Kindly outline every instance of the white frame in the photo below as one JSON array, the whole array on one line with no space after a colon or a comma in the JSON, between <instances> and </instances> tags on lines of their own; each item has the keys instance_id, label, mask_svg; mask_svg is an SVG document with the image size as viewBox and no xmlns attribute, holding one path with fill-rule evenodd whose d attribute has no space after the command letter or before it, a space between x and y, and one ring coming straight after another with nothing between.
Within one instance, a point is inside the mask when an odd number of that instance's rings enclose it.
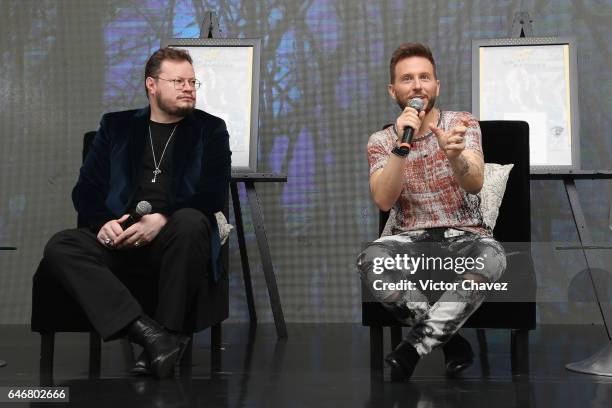
<instances>
[{"instance_id":1,"label":"white frame","mask_svg":"<svg viewBox=\"0 0 612 408\"><path fill-rule=\"evenodd\" d=\"M530 142L531 174L563 174L581 169L580 156L579 118L576 50L575 37L550 37L546 38L525 38L472 40L472 113L481 120L524 120L530 123ZM546 100L541 111L518 112L516 108L502 106L502 100L506 103L507 97L498 89L494 90L494 85L498 85L503 78L509 78L518 66L526 72L530 78L543 78L551 68L561 66L563 79L559 88L566 91L552 101ZM548 60L545 65L535 58L544 51L556 52L558 60ZM553 142L559 146L555 157L550 158ZM482 105L485 94L488 107L494 106L499 109L494 112ZM562 126L550 127L550 119L554 117L556 122L562 122ZM557 140L548 134L554 132L567 135ZM552 111L553 106L562 106L562 115ZM538 98L536 90L528 89L529 97ZM519 54L525 58L518 59ZM534 55L533 61L528 59ZM496 82L490 78L497 78Z\"/></svg>"},{"instance_id":2,"label":"white frame","mask_svg":"<svg viewBox=\"0 0 612 408\"><path fill-rule=\"evenodd\" d=\"M261 39L230 39L226 38L192 39L177 39L164 39L161 43L162 47L174 47L188 50L192 58L196 76L202 83L197 95L196 107L209 113L222 118L226 123L230 137L230 147L232 151L232 173L257 173L259 84ZM244 82L236 83L236 77L245 78ZM215 89L212 95L210 89ZM221 86L216 82L222 82Z\"/></svg>"}]
</instances>

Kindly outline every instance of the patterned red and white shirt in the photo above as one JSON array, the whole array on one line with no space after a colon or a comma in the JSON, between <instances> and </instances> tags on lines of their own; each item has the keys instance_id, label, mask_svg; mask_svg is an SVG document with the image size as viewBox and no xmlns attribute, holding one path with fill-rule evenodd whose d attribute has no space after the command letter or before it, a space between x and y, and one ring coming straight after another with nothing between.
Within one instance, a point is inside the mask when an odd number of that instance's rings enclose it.
<instances>
[{"instance_id":1,"label":"patterned red and white shirt","mask_svg":"<svg viewBox=\"0 0 612 408\"><path fill-rule=\"evenodd\" d=\"M483 235L492 235L484 224L480 208L480 199L477 195L468 193L458 184L453 175L452 167L445 154L439 147L437 138L431 131L424 135L413 139L411 144L412 148L407 158L404 173L404 185L399 197L394 206L395 224L392 234L438 227L445 227L468 231ZM370 135L367 147L367 154L371 174L385 166L398 138L392 126ZM479 151L482 155L480 127L476 119L468 112L443 111L441 115L438 127L448 130L460 124L460 118L469 117L469 125L464 137L465 148Z\"/></svg>"}]
</instances>

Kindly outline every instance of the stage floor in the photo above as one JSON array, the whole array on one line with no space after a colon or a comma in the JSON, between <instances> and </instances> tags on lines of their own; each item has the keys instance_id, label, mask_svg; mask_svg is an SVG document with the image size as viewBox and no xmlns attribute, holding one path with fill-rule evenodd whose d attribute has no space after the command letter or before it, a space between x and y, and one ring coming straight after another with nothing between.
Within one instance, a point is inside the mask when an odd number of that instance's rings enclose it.
<instances>
[{"instance_id":1,"label":"stage floor","mask_svg":"<svg viewBox=\"0 0 612 408\"><path fill-rule=\"evenodd\" d=\"M88 336L84 334L60 334L56 337L54 386L70 387L70 406L95 407L300 407L492 407L496 408L511 407L612 407L612 377L600 377L568 372L564 367L565 363L583 359L606 345L607 339L603 326L545 325L530 333L530 376L512 376L510 370L510 330L487 330L488 358L477 357L475 364L455 379L446 379L443 374L443 356L439 350L421 360L411 381L406 383L390 383L388 369L383 382L369 374L369 330L357 324L288 324L289 338L284 341L277 341L273 324L261 324L250 333L248 324L224 324L223 329L223 346L221 372L211 373L209 331L202 332L196 337L191 375L185 373L179 378L161 381L130 377L127 373L128 365L119 342L103 343L101 378L88 378ZM38 360L40 340L27 326L0 326L0 358L9 364L0 369L0 386L39 386ZM471 342L478 356L478 349L475 330L467 329L462 332ZM42 403L40 407L67 406L62 404ZM0 403L0 408L14 405L8 403ZM389 337L385 332L385 340L388 349ZM15 407L29 406L21 403Z\"/></svg>"}]
</instances>

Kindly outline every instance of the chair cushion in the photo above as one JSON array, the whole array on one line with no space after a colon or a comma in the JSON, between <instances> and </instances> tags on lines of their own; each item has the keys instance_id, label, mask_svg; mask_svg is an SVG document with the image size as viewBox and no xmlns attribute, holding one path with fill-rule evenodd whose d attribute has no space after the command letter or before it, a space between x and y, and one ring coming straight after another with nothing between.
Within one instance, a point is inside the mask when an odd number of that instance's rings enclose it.
<instances>
[{"instance_id":1,"label":"chair cushion","mask_svg":"<svg viewBox=\"0 0 612 408\"><path fill-rule=\"evenodd\" d=\"M483 186L479 194L480 200L480 207L485 225L492 230L495 228L496 221L499 214L499 209L502 202L510 172L514 166L513 164L503 165L492 163L485 163L484 178Z\"/></svg>"}]
</instances>

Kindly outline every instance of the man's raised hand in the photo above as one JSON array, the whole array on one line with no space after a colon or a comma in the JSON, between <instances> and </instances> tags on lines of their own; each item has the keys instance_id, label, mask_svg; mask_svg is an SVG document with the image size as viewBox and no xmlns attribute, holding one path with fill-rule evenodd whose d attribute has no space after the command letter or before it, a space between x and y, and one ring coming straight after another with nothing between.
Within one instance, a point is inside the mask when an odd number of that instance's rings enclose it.
<instances>
[{"instance_id":1,"label":"man's raised hand","mask_svg":"<svg viewBox=\"0 0 612 408\"><path fill-rule=\"evenodd\" d=\"M456 126L449 131L445 131L432 124L429 125L430 130L436 135L440 149L442 149L450 160L454 159L461 155L461 154L465 148L465 144L464 137L469 125L469 119L462 117L460 125Z\"/></svg>"}]
</instances>

